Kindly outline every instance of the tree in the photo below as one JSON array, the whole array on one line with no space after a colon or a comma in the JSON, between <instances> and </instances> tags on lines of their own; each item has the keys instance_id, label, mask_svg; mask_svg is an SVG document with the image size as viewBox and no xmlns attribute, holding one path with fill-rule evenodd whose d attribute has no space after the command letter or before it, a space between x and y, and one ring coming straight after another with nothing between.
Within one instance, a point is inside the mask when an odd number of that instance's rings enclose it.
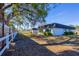
<instances>
[{"instance_id":1,"label":"tree","mask_svg":"<svg viewBox=\"0 0 79 59\"><path fill-rule=\"evenodd\" d=\"M20 12L22 16L26 17L32 25L34 27L36 23L40 22L41 23L45 22L45 17L47 16L49 8L49 4L45 4L41 3L37 4L38 3L34 3L30 4L21 4L20 8L18 9L22 9L20 11L22 12ZM56 5L54 6L53 7L53 8L57 7L56 6L57 5L55 4L52 5ZM27 7L26 8L26 6L27 6Z\"/></svg>"},{"instance_id":2,"label":"tree","mask_svg":"<svg viewBox=\"0 0 79 59\"><path fill-rule=\"evenodd\" d=\"M0 4L0 16L1 18L0 19L2 23L2 36L4 36L4 11L2 9L4 5L5 4ZM2 49L4 46L4 41L2 41Z\"/></svg>"},{"instance_id":3,"label":"tree","mask_svg":"<svg viewBox=\"0 0 79 59\"><path fill-rule=\"evenodd\" d=\"M2 24L2 36L4 36L4 24L6 24L10 26L15 26L12 24L16 24L14 23L18 24L22 25L22 24L26 24L27 22L26 21L28 21L23 19L25 19L25 16L32 25L33 25L33 28L37 22L41 22L39 23L45 22L45 17L47 16L48 12L48 5L50 4L46 4L40 3L41 4L33 3L32 4L30 3L27 4L27 3L22 4L24 3L15 3L7 4L7 5L3 3L1 4L0 5L0 13ZM7 13L3 12L9 8L13 10L12 11L10 14L5 14ZM6 17L3 16L7 15L6 16ZM23 23L24 21L26 22L24 23ZM12 22L10 21L13 20ZM9 24L9 22L10 22L10 23Z\"/></svg>"},{"instance_id":4,"label":"tree","mask_svg":"<svg viewBox=\"0 0 79 59\"><path fill-rule=\"evenodd\" d=\"M2 2L0 5L0 18L1 16L0 20L2 23L2 37L4 37L4 31L5 19L4 14L4 10L10 6L10 5L5 6L4 2L3 4ZM5 44L4 45L4 41L2 41L2 48L3 48Z\"/></svg>"},{"instance_id":5,"label":"tree","mask_svg":"<svg viewBox=\"0 0 79 59\"><path fill-rule=\"evenodd\" d=\"M10 20L12 19L16 22L21 25L27 23L26 21L28 20L24 20L25 16L32 25L33 28L37 22L38 24L38 22L41 23L45 22L45 17L47 16L48 12L48 8L49 4L45 4L41 3L37 4L38 3L27 3L29 4L25 3L24 4L22 3L14 3L12 4L8 4L8 6L4 7L3 10L7 10L5 9L11 8L12 10L12 12L11 13L7 15L6 19L8 19L4 22L8 25ZM14 19L15 17L15 21ZM56 7L56 4L55 5ZM53 5L53 7L54 7L54 6ZM14 23L14 22L13 21L13 23ZM24 22L26 23L23 23Z\"/></svg>"},{"instance_id":6,"label":"tree","mask_svg":"<svg viewBox=\"0 0 79 59\"><path fill-rule=\"evenodd\" d=\"M46 6L47 6L47 4L14 4L12 6L14 8L12 10L13 10L13 13L12 13L16 19L17 18L16 21L20 22L22 24L21 22L23 22L23 21L21 21L21 19L17 20L18 19L18 16L26 17L29 21L34 26L37 22L45 22L45 20L44 19L46 16L47 15L47 9L46 9L47 7ZM25 21L27 21L26 19ZM21 21L21 22L20 21Z\"/></svg>"},{"instance_id":7,"label":"tree","mask_svg":"<svg viewBox=\"0 0 79 59\"><path fill-rule=\"evenodd\" d=\"M77 26L73 26L78 30L79 30L79 25L75 25Z\"/></svg>"}]
</instances>

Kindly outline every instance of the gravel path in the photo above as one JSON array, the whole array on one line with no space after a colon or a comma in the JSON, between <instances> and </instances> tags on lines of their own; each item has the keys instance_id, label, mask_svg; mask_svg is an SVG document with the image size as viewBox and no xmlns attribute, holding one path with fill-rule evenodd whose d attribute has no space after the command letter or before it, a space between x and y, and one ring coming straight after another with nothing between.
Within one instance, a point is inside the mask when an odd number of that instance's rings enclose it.
<instances>
[{"instance_id":1,"label":"gravel path","mask_svg":"<svg viewBox=\"0 0 79 59\"><path fill-rule=\"evenodd\" d=\"M30 39L30 38L25 36L21 34L18 34L16 37L15 42L15 46L12 48L10 48L14 50L12 52L11 50L5 51L6 52L2 55L5 56L79 56L79 48L73 48L74 49L78 50L76 51L73 50L67 48L69 47L66 48L67 47L64 48L61 44L60 46L54 45L47 45L48 48L47 49L45 44L45 46L37 43L32 39ZM55 53L55 51L60 51L59 53ZM68 49L69 50L64 50L64 49ZM62 49L63 51L60 50ZM71 46L70 47L72 48ZM78 47L79 47L79 46L78 45Z\"/></svg>"},{"instance_id":2,"label":"gravel path","mask_svg":"<svg viewBox=\"0 0 79 59\"><path fill-rule=\"evenodd\" d=\"M44 46L40 45L31 39L25 36L20 34L21 35L18 35L16 36L15 47L14 46L15 51L8 51L3 55L8 56L51 56L54 55L52 56L56 55L56 54L50 51L46 48Z\"/></svg>"}]
</instances>

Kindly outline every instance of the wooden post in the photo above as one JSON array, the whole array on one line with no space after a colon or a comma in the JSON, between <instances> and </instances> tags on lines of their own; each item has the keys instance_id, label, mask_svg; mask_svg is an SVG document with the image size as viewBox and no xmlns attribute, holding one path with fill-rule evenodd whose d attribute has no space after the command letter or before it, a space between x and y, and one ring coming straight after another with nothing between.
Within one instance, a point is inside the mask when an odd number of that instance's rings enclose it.
<instances>
[{"instance_id":1,"label":"wooden post","mask_svg":"<svg viewBox=\"0 0 79 59\"><path fill-rule=\"evenodd\" d=\"M11 42L13 42L13 32L11 27L11 35L12 33L11 38Z\"/></svg>"},{"instance_id":2,"label":"wooden post","mask_svg":"<svg viewBox=\"0 0 79 59\"><path fill-rule=\"evenodd\" d=\"M0 18L2 22L2 37L4 37L4 26L5 22L4 17L4 11L2 9L4 5L4 3L3 3L1 4L0 5ZM5 44L3 40L2 43L2 48L3 48Z\"/></svg>"},{"instance_id":3,"label":"wooden post","mask_svg":"<svg viewBox=\"0 0 79 59\"><path fill-rule=\"evenodd\" d=\"M2 37L6 36L5 35L5 28L4 30L5 24L4 13L4 11L2 11L2 17L3 15L2 20ZM2 47L3 49L5 45L5 41L2 41Z\"/></svg>"},{"instance_id":4,"label":"wooden post","mask_svg":"<svg viewBox=\"0 0 79 59\"><path fill-rule=\"evenodd\" d=\"M5 34L4 33L4 25L5 25L3 20L2 27L2 36L3 38ZM4 48L5 44L4 39L2 42L2 48Z\"/></svg>"}]
</instances>

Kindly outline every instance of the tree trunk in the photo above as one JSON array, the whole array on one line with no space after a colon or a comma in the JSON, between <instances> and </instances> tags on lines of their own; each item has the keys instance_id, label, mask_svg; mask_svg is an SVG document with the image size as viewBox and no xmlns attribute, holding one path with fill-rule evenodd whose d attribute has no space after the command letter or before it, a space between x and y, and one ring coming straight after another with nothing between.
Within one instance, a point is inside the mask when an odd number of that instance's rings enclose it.
<instances>
[{"instance_id":1,"label":"tree trunk","mask_svg":"<svg viewBox=\"0 0 79 59\"><path fill-rule=\"evenodd\" d=\"M4 37L4 22L5 24L4 19L4 11L2 9L4 5L4 3L3 3L1 4L0 5L0 17L2 24L2 37ZM1 47L3 48L5 44L4 43L4 39L1 43Z\"/></svg>"},{"instance_id":2,"label":"tree trunk","mask_svg":"<svg viewBox=\"0 0 79 59\"><path fill-rule=\"evenodd\" d=\"M0 11L2 12L2 36L3 38L5 34L4 31L5 22L4 15L4 11ZM2 48L5 46L4 39L2 42Z\"/></svg>"}]
</instances>

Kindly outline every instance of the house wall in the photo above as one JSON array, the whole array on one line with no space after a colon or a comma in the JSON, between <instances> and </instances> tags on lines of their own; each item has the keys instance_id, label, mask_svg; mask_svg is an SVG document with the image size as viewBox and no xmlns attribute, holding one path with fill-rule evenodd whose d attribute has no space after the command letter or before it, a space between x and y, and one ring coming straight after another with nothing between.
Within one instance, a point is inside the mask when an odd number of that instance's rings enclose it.
<instances>
[{"instance_id":1,"label":"house wall","mask_svg":"<svg viewBox=\"0 0 79 59\"><path fill-rule=\"evenodd\" d=\"M44 33L46 29L43 29L43 31Z\"/></svg>"},{"instance_id":2,"label":"house wall","mask_svg":"<svg viewBox=\"0 0 79 59\"><path fill-rule=\"evenodd\" d=\"M65 29L61 28L52 28L51 31L52 34L55 35L63 35L65 31Z\"/></svg>"},{"instance_id":3,"label":"house wall","mask_svg":"<svg viewBox=\"0 0 79 59\"><path fill-rule=\"evenodd\" d=\"M74 33L77 35L79 35L79 30L74 30Z\"/></svg>"},{"instance_id":4,"label":"house wall","mask_svg":"<svg viewBox=\"0 0 79 59\"><path fill-rule=\"evenodd\" d=\"M37 34L38 32L38 30L32 30L32 34Z\"/></svg>"}]
</instances>

